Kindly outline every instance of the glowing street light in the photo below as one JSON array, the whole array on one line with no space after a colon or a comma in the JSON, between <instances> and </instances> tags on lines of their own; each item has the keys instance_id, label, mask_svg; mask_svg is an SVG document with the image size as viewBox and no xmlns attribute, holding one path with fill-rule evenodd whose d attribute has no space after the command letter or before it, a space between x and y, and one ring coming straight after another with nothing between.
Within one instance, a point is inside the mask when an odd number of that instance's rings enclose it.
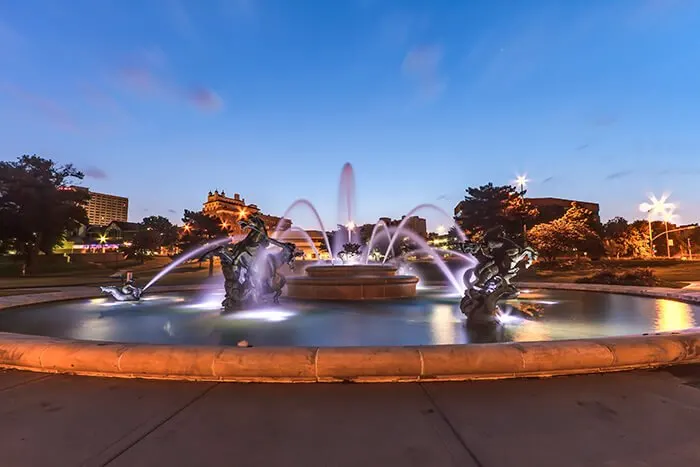
<instances>
[{"instance_id":1,"label":"glowing street light","mask_svg":"<svg viewBox=\"0 0 700 467\"><path fill-rule=\"evenodd\" d=\"M183 227L183 229L185 232L189 232L191 230L191 226L189 224L185 224Z\"/></svg>"},{"instance_id":2,"label":"glowing street light","mask_svg":"<svg viewBox=\"0 0 700 467\"><path fill-rule=\"evenodd\" d=\"M530 180L527 178L527 174L521 174L523 175L518 175L516 176L516 180L514 182L515 186L521 194L522 195L526 189L527 185Z\"/></svg>"},{"instance_id":3,"label":"glowing street light","mask_svg":"<svg viewBox=\"0 0 700 467\"><path fill-rule=\"evenodd\" d=\"M241 220L245 218L247 216L247 212L245 208L241 208L239 211L238 215L238 219Z\"/></svg>"},{"instance_id":4,"label":"glowing street light","mask_svg":"<svg viewBox=\"0 0 700 467\"><path fill-rule=\"evenodd\" d=\"M530 180L527 178L527 174L523 174L521 175L517 175L514 183L520 194L522 200L524 203L524 194L526 190L527 185ZM523 237L523 241L526 246L527 243L527 228L525 220L525 216L523 214L522 223Z\"/></svg>"},{"instance_id":5,"label":"glowing street light","mask_svg":"<svg viewBox=\"0 0 700 467\"><path fill-rule=\"evenodd\" d=\"M221 223L221 227L224 229L228 229L228 223L224 221L224 222Z\"/></svg>"},{"instance_id":6,"label":"glowing street light","mask_svg":"<svg viewBox=\"0 0 700 467\"><path fill-rule=\"evenodd\" d=\"M670 194L664 194L659 198L652 194L648 196L650 202L645 202L639 205L639 211L647 213L650 247L653 255L654 253L652 227L652 217L656 215L660 216L664 219L666 230L667 256L670 257L670 245L668 235L668 221L672 219L674 210L676 206L672 203L667 202Z\"/></svg>"}]
</instances>

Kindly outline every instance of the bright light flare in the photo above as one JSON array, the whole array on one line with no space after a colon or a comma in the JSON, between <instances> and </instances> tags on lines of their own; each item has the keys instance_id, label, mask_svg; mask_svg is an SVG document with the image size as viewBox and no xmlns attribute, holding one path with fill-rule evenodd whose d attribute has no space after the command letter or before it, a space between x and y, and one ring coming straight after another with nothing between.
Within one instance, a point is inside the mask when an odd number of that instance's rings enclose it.
<instances>
[{"instance_id":1,"label":"bright light flare","mask_svg":"<svg viewBox=\"0 0 700 467\"><path fill-rule=\"evenodd\" d=\"M447 233L447 230L445 226L443 225L439 225L436 229L436 233L439 235L443 235Z\"/></svg>"},{"instance_id":2,"label":"bright light flare","mask_svg":"<svg viewBox=\"0 0 700 467\"><path fill-rule=\"evenodd\" d=\"M667 202L670 195L668 194L663 194L659 199L653 194L649 194L649 202L644 202L639 205L639 210L642 212L648 213L650 217L654 215L658 215L664 218L667 216L672 214L676 207L673 203Z\"/></svg>"},{"instance_id":3,"label":"bright light flare","mask_svg":"<svg viewBox=\"0 0 700 467\"><path fill-rule=\"evenodd\" d=\"M348 229L346 230L352 231L356 228L356 224L352 221L348 221L345 225L345 227Z\"/></svg>"},{"instance_id":4,"label":"bright light flare","mask_svg":"<svg viewBox=\"0 0 700 467\"><path fill-rule=\"evenodd\" d=\"M517 175L515 181L513 182L516 187L519 191L525 191L527 184L531 181L527 178L527 174L523 174L521 175Z\"/></svg>"}]
</instances>

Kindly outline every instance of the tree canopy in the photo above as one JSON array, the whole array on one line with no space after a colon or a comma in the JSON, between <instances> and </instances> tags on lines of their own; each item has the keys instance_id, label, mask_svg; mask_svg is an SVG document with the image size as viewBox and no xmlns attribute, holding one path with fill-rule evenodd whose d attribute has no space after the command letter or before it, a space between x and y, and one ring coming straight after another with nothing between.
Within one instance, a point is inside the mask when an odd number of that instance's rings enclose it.
<instances>
[{"instance_id":1,"label":"tree canopy","mask_svg":"<svg viewBox=\"0 0 700 467\"><path fill-rule=\"evenodd\" d=\"M13 248L24 255L26 264L30 267L33 256L39 251L50 254L55 246L61 243L66 237L66 232L88 222L85 206L89 198L89 192L84 189L75 189L71 185L84 177L72 164L58 165L54 161L37 156L24 155L15 161L0 161L0 243L5 249Z\"/></svg>"},{"instance_id":2,"label":"tree canopy","mask_svg":"<svg viewBox=\"0 0 700 467\"><path fill-rule=\"evenodd\" d=\"M627 257L647 257L652 256L649 241L648 228L645 222L636 222L630 225L623 217L616 217L603 224L603 241L607 255L614 258Z\"/></svg>"},{"instance_id":3,"label":"tree canopy","mask_svg":"<svg viewBox=\"0 0 700 467\"><path fill-rule=\"evenodd\" d=\"M122 246L121 250L126 257L140 260L142 262L150 257L151 253L158 252L163 247L167 248L173 246L178 240L178 229L168 219L162 216L150 216L143 219L139 225L139 229L135 234L129 245Z\"/></svg>"},{"instance_id":4,"label":"tree canopy","mask_svg":"<svg viewBox=\"0 0 700 467\"><path fill-rule=\"evenodd\" d=\"M488 230L500 226L511 239L522 238L523 222L527 224L537 216L538 211L524 199L524 195L511 186L495 186L490 183L482 186L467 188L465 197L458 207L458 212L455 219L465 232L472 238L479 237Z\"/></svg>"},{"instance_id":5,"label":"tree canopy","mask_svg":"<svg viewBox=\"0 0 700 467\"><path fill-rule=\"evenodd\" d=\"M572 205L563 216L550 222L536 225L528 233L528 238L542 256L548 260L552 260L565 255L576 255L580 253L584 253L597 258L602 252L602 242L600 237L593 227L595 223L592 212L572 202Z\"/></svg>"},{"instance_id":6,"label":"tree canopy","mask_svg":"<svg viewBox=\"0 0 700 467\"><path fill-rule=\"evenodd\" d=\"M207 215L201 211L195 211L185 210L182 220L184 224L182 235L179 238L177 245L183 252L185 252L206 242L213 239L228 236L228 232L222 225L219 219L215 217ZM209 259L209 275L213 275L213 257Z\"/></svg>"}]
</instances>

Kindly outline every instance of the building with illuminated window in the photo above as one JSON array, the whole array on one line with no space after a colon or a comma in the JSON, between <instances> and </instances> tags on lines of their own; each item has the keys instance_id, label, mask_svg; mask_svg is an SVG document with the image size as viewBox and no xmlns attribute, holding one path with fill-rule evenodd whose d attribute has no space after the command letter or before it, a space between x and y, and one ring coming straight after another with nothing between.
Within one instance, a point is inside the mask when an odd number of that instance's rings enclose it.
<instances>
[{"instance_id":1,"label":"building with illuminated window","mask_svg":"<svg viewBox=\"0 0 700 467\"><path fill-rule=\"evenodd\" d=\"M257 205L253 204L247 204L243 198L236 192L232 198L227 196L224 191L220 192L217 190L208 193L207 200L203 205L203 213L219 219L229 232L233 235L241 235L246 233L240 226L238 222L245 219L249 216L255 214L263 220L269 232L274 232L278 225L280 230L286 230L290 228L292 224L291 220L265 214L261 212Z\"/></svg>"},{"instance_id":2,"label":"building with illuminated window","mask_svg":"<svg viewBox=\"0 0 700 467\"><path fill-rule=\"evenodd\" d=\"M112 221L126 222L128 218L128 198L114 195L94 192L90 191L90 198L87 204L86 209L90 225L108 226Z\"/></svg>"}]
</instances>

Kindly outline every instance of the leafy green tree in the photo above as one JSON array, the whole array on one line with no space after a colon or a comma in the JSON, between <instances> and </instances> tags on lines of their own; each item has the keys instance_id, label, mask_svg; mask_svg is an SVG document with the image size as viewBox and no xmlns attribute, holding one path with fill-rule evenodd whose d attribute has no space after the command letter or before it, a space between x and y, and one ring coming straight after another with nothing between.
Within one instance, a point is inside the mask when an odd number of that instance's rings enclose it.
<instances>
[{"instance_id":1,"label":"leafy green tree","mask_svg":"<svg viewBox=\"0 0 700 467\"><path fill-rule=\"evenodd\" d=\"M162 237L159 232L147 228L142 224L129 244L120 246L120 250L126 259L138 259L142 265L147 259L152 258L152 253L159 251L162 244Z\"/></svg>"},{"instance_id":2,"label":"leafy green tree","mask_svg":"<svg viewBox=\"0 0 700 467\"><path fill-rule=\"evenodd\" d=\"M605 239L611 239L622 235L626 232L629 227L628 221L622 217L618 216L607 221L603 226L603 235Z\"/></svg>"},{"instance_id":3,"label":"leafy green tree","mask_svg":"<svg viewBox=\"0 0 700 467\"><path fill-rule=\"evenodd\" d=\"M623 218L617 217L610 220L603 225L603 241L607 255L614 258L627 257L649 257L652 255L649 243L648 226L645 222L637 222L630 224Z\"/></svg>"},{"instance_id":4,"label":"leafy green tree","mask_svg":"<svg viewBox=\"0 0 700 467\"><path fill-rule=\"evenodd\" d=\"M65 240L67 231L75 229L81 224L87 224L88 220L85 206L89 198L89 192L84 189L71 188L71 184L83 178L83 174L71 165L57 165L54 161L36 156L24 155L13 162L0 162L0 242L5 249L13 248L23 255L26 270L30 271L34 258L39 251L50 255L54 247Z\"/></svg>"},{"instance_id":5,"label":"leafy green tree","mask_svg":"<svg viewBox=\"0 0 700 467\"><path fill-rule=\"evenodd\" d=\"M200 211L195 211L185 210L182 220L185 225L183 232L177 243L178 246L184 253L213 239L219 238L229 235L218 218L206 214ZM209 276L213 275L214 258L209 258Z\"/></svg>"},{"instance_id":6,"label":"leafy green tree","mask_svg":"<svg viewBox=\"0 0 700 467\"><path fill-rule=\"evenodd\" d=\"M523 223L529 224L535 219L538 213L537 209L533 207L524 199L524 195L511 186L495 186L491 183L478 187L471 187L466 189L467 194L457 207L455 219L468 236L475 238L492 228L501 226L510 238L515 239L522 238L523 228Z\"/></svg>"},{"instance_id":7,"label":"leafy green tree","mask_svg":"<svg viewBox=\"0 0 700 467\"><path fill-rule=\"evenodd\" d=\"M177 243L179 235L177 226L173 225L167 217L159 216L150 216L143 219L141 225L146 229L157 233L159 237L159 248L162 247L168 248L173 246Z\"/></svg>"},{"instance_id":8,"label":"leafy green tree","mask_svg":"<svg viewBox=\"0 0 700 467\"><path fill-rule=\"evenodd\" d=\"M598 254L603 250L601 238L591 225L591 212L579 206L574 203L563 216L550 222L536 225L528 233L528 238L543 257L548 260L554 260L558 257L566 255L578 255L579 253Z\"/></svg>"}]
</instances>

